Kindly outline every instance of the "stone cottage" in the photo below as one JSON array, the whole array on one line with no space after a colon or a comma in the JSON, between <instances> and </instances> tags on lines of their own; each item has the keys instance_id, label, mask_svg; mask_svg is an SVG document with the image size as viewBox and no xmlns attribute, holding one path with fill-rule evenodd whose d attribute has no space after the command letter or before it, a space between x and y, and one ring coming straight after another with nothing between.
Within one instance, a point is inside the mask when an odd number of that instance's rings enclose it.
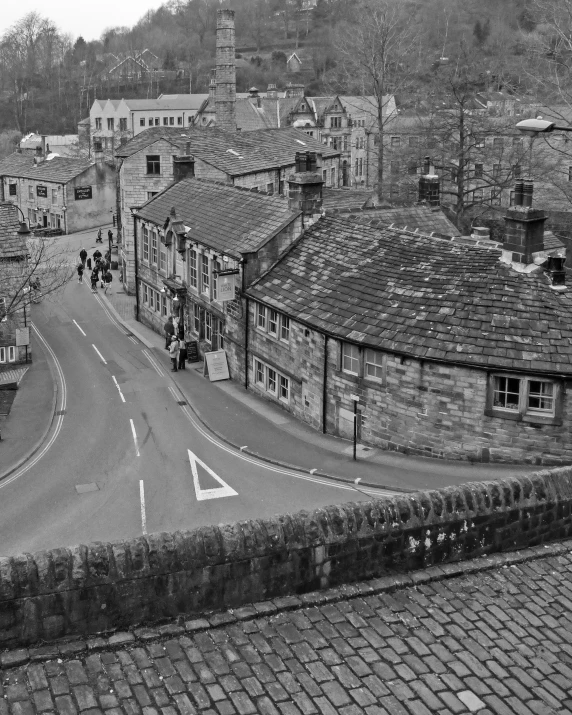
<instances>
[{"instance_id":1,"label":"stone cottage","mask_svg":"<svg viewBox=\"0 0 572 715\"><path fill-rule=\"evenodd\" d=\"M516 205L507 210L505 243L456 237L437 238L398 229L368 226L328 214L311 226L285 256L248 288L249 360L240 378L254 390L321 431L349 438L353 435L353 402L358 401L358 440L364 444L420 455L478 461L554 464L571 462L572 382L572 303L561 256L545 250L543 234L544 213L531 206L532 186L516 185ZM287 335L279 329L286 320Z\"/></svg>"}]
</instances>

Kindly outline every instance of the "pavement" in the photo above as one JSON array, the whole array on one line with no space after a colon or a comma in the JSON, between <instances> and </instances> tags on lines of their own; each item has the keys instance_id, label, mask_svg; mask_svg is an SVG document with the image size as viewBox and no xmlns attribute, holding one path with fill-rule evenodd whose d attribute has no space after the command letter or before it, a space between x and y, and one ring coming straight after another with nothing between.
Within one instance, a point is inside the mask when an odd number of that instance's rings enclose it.
<instances>
[{"instance_id":1,"label":"pavement","mask_svg":"<svg viewBox=\"0 0 572 715\"><path fill-rule=\"evenodd\" d=\"M326 435L295 419L279 406L249 391L234 381L211 382L203 376L203 363L187 363L187 369L172 375L196 415L206 428L230 445L260 459L282 466L353 483L359 478L359 487L380 487L397 491L409 491L440 488L470 481L495 480L537 471L538 466L522 465L475 464L415 457L357 445L357 461L352 458L353 446L351 442L331 435ZM33 453L34 447L46 434L53 417L49 412L49 388L44 381L32 378L35 372L43 369L41 361L35 359L32 368L22 382L16 402L30 406L29 410L40 413L36 417L14 407L3 429L5 440L0 445L0 480L17 467L12 454L21 460L23 455ZM98 290L98 294L118 320L145 345L149 348L166 368L171 366L162 336L135 319L135 297L125 294L116 269L109 293ZM90 254L95 247L96 228L66 238L85 245ZM17 427L18 419L24 419L24 429Z\"/></svg>"},{"instance_id":2,"label":"pavement","mask_svg":"<svg viewBox=\"0 0 572 715\"><path fill-rule=\"evenodd\" d=\"M34 648L8 651L1 655L0 715L32 715L39 713L69 715L427 715L568 715L572 714L572 541L428 569L408 575L394 576L301 596L283 598L191 620L180 619L155 627L40 645Z\"/></svg>"}]
</instances>

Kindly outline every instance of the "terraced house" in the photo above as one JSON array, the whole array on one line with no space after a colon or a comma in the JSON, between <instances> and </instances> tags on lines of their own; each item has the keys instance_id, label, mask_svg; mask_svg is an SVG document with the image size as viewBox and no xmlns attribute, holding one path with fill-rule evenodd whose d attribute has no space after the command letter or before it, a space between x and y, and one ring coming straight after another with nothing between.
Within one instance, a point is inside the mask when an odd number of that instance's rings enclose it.
<instances>
[{"instance_id":1,"label":"terraced house","mask_svg":"<svg viewBox=\"0 0 572 715\"><path fill-rule=\"evenodd\" d=\"M543 235L544 213L532 207L518 185L515 205L507 210L505 243L455 237L439 238L393 228L376 228L328 214L315 223L281 259L245 291L249 301L249 357L237 379L319 430L349 438L353 435L353 411L356 400L360 443L420 455L481 461L551 464L572 461L571 425L572 331L569 318L572 304L560 252L546 251ZM287 335L280 328L288 324Z\"/></svg>"}]
</instances>

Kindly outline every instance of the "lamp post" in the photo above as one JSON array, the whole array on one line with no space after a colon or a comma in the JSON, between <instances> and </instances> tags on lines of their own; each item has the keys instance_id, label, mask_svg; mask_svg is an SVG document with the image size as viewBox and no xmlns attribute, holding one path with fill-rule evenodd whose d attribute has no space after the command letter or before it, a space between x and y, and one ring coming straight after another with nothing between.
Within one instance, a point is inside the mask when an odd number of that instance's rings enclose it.
<instances>
[{"instance_id":1,"label":"lamp post","mask_svg":"<svg viewBox=\"0 0 572 715\"><path fill-rule=\"evenodd\" d=\"M539 134L550 133L557 131L572 132L572 127L568 126L560 126L553 122L539 118L536 118L524 120L516 124L517 129L530 137L529 154L529 173L532 178L532 159L533 141Z\"/></svg>"},{"instance_id":2,"label":"lamp post","mask_svg":"<svg viewBox=\"0 0 572 715\"><path fill-rule=\"evenodd\" d=\"M29 235L31 232L27 224L23 211L16 204L12 204L19 212L22 216L22 220L20 221L20 225L17 233L21 235Z\"/></svg>"}]
</instances>

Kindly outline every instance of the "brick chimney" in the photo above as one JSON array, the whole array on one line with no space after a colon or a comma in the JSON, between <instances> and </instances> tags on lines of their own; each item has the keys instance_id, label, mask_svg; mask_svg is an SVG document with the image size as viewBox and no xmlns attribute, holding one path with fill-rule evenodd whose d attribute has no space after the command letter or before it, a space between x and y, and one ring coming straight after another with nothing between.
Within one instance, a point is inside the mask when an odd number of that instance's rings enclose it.
<instances>
[{"instance_id":1,"label":"brick chimney","mask_svg":"<svg viewBox=\"0 0 572 715\"><path fill-rule=\"evenodd\" d=\"M211 102L213 106L215 106L216 96L216 69L212 69L211 72L209 88L209 102Z\"/></svg>"},{"instance_id":2,"label":"brick chimney","mask_svg":"<svg viewBox=\"0 0 572 715\"><path fill-rule=\"evenodd\" d=\"M431 173L431 160L428 156L424 158L423 167L423 174L419 177L418 192L418 201L425 203L431 206L440 206L440 186L439 177L436 175Z\"/></svg>"},{"instance_id":3,"label":"brick chimney","mask_svg":"<svg viewBox=\"0 0 572 715\"><path fill-rule=\"evenodd\" d=\"M533 254L544 250L544 223L548 217L542 210L532 208L533 181L517 181L515 184L514 205L509 208L504 218L505 222L505 236L503 244L504 251L509 252L513 263L521 263L527 265L533 263Z\"/></svg>"},{"instance_id":4,"label":"brick chimney","mask_svg":"<svg viewBox=\"0 0 572 715\"><path fill-rule=\"evenodd\" d=\"M322 212L322 191L323 181L321 173L321 156L315 152L296 152L295 159L295 173L288 177L289 191L289 207L293 210L298 210L303 212L305 218L311 219Z\"/></svg>"},{"instance_id":5,"label":"brick chimney","mask_svg":"<svg viewBox=\"0 0 572 715\"><path fill-rule=\"evenodd\" d=\"M215 100L216 116L216 124L220 129L236 132L236 83L234 11L229 9L219 9L217 13L216 48L216 96Z\"/></svg>"},{"instance_id":6,"label":"brick chimney","mask_svg":"<svg viewBox=\"0 0 572 715\"><path fill-rule=\"evenodd\" d=\"M184 155L176 156L173 157L173 176L174 182L178 182L186 178L195 176L194 166L195 160L194 156L191 155L190 150L190 142L186 142L185 153Z\"/></svg>"}]
</instances>

